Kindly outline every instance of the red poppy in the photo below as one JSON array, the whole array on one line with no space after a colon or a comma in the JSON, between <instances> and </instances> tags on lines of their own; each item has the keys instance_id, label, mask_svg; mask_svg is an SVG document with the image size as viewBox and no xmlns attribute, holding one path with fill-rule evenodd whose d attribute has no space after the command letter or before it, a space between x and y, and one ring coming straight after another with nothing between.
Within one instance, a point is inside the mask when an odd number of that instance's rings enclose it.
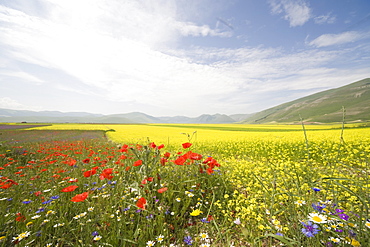
<instances>
[{"instance_id":1,"label":"red poppy","mask_svg":"<svg viewBox=\"0 0 370 247\"><path fill-rule=\"evenodd\" d=\"M71 199L70 201L75 202L79 202L83 201L87 198L89 194L88 192L83 192L85 193L78 194Z\"/></svg>"},{"instance_id":2,"label":"red poppy","mask_svg":"<svg viewBox=\"0 0 370 247\"><path fill-rule=\"evenodd\" d=\"M20 213L15 214L17 215L16 220L16 221L21 222L25 221L26 219L26 217Z\"/></svg>"},{"instance_id":3,"label":"red poppy","mask_svg":"<svg viewBox=\"0 0 370 247\"><path fill-rule=\"evenodd\" d=\"M143 197L142 197L137 201L136 206L144 210L145 210L145 207L147 202L145 198Z\"/></svg>"},{"instance_id":4,"label":"red poppy","mask_svg":"<svg viewBox=\"0 0 370 247\"><path fill-rule=\"evenodd\" d=\"M150 147L154 149L155 147L156 149L156 144L153 142L149 144Z\"/></svg>"},{"instance_id":5,"label":"red poppy","mask_svg":"<svg viewBox=\"0 0 370 247\"><path fill-rule=\"evenodd\" d=\"M75 189L79 187L75 185L72 185L67 187L62 189L61 192L71 192L75 190Z\"/></svg>"},{"instance_id":6,"label":"red poppy","mask_svg":"<svg viewBox=\"0 0 370 247\"><path fill-rule=\"evenodd\" d=\"M142 160L138 160L134 162L133 166L138 166L142 165Z\"/></svg>"},{"instance_id":7,"label":"red poppy","mask_svg":"<svg viewBox=\"0 0 370 247\"><path fill-rule=\"evenodd\" d=\"M201 160L202 159L202 155L195 153L191 153L190 155L190 159L195 160Z\"/></svg>"},{"instance_id":8,"label":"red poppy","mask_svg":"<svg viewBox=\"0 0 370 247\"><path fill-rule=\"evenodd\" d=\"M85 159L81 162L85 163L89 163L90 161L90 159L88 158Z\"/></svg>"},{"instance_id":9,"label":"red poppy","mask_svg":"<svg viewBox=\"0 0 370 247\"><path fill-rule=\"evenodd\" d=\"M192 144L188 142L187 143L183 143L182 146L184 149L189 148Z\"/></svg>"},{"instance_id":10,"label":"red poppy","mask_svg":"<svg viewBox=\"0 0 370 247\"><path fill-rule=\"evenodd\" d=\"M212 168L213 167L209 167L209 169L208 167L206 171L208 175L212 174L214 172Z\"/></svg>"},{"instance_id":11,"label":"red poppy","mask_svg":"<svg viewBox=\"0 0 370 247\"><path fill-rule=\"evenodd\" d=\"M169 161L165 158L160 158L160 162L162 166L167 165L165 164Z\"/></svg>"},{"instance_id":12,"label":"red poppy","mask_svg":"<svg viewBox=\"0 0 370 247\"><path fill-rule=\"evenodd\" d=\"M101 173L99 177L102 181L104 178L111 179L114 177L111 175L113 171L113 168L106 168L108 169L104 169L102 173Z\"/></svg>"},{"instance_id":13,"label":"red poppy","mask_svg":"<svg viewBox=\"0 0 370 247\"><path fill-rule=\"evenodd\" d=\"M127 152L128 151L127 147L128 149L128 145L126 144L124 144L121 149L117 150L120 152Z\"/></svg>"},{"instance_id":14,"label":"red poppy","mask_svg":"<svg viewBox=\"0 0 370 247\"><path fill-rule=\"evenodd\" d=\"M163 188L158 189L158 193L163 193L169 189L167 187L163 187Z\"/></svg>"},{"instance_id":15,"label":"red poppy","mask_svg":"<svg viewBox=\"0 0 370 247\"><path fill-rule=\"evenodd\" d=\"M77 160L70 158L67 159L67 160L62 163L64 163L70 166L72 166L76 165L77 161Z\"/></svg>"},{"instance_id":16,"label":"red poppy","mask_svg":"<svg viewBox=\"0 0 370 247\"><path fill-rule=\"evenodd\" d=\"M85 177L89 177L95 174L96 174L96 169L92 169L92 170L85 171L83 175Z\"/></svg>"},{"instance_id":17,"label":"red poppy","mask_svg":"<svg viewBox=\"0 0 370 247\"><path fill-rule=\"evenodd\" d=\"M0 185L2 186L0 188L5 189L7 189L11 187L12 185L12 183L1 183Z\"/></svg>"},{"instance_id":18,"label":"red poppy","mask_svg":"<svg viewBox=\"0 0 370 247\"><path fill-rule=\"evenodd\" d=\"M164 144L160 144L162 145L157 146L158 150L162 149L163 147L164 149Z\"/></svg>"},{"instance_id":19,"label":"red poppy","mask_svg":"<svg viewBox=\"0 0 370 247\"><path fill-rule=\"evenodd\" d=\"M40 191L36 191L38 192L34 192L35 197L36 196L39 196L43 193Z\"/></svg>"},{"instance_id":20,"label":"red poppy","mask_svg":"<svg viewBox=\"0 0 370 247\"><path fill-rule=\"evenodd\" d=\"M181 156L177 158L174 162L176 165L184 165L184 164L186 160L183 156Z\"/></svg>"},{"instance_id":21,"label":"red poppy","mask_svg":"<svg viewBox=\"0 0 370 247\"><path fill-rule=\"evenodd\" d=\"M212 215L208 215L207 220L210 221L214 220L213 216Z\"/></svg>"}]
</instances>

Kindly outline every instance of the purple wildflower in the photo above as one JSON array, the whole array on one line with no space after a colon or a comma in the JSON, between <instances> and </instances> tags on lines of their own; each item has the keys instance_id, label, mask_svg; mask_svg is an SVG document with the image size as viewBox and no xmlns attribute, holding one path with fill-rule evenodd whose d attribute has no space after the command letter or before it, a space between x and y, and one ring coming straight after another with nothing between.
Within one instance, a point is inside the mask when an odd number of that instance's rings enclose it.
<instances>
[{"instance_id":1,"label":"purple wildflower","mask_svg":"<svg viewBox=\"0 0 370 247\"><path fill-rule=\"evenodd\" d=\"M310 237L314 237L314 235L316 235L320 230L318 229L318 225L314 224L310 221L308 221L307 224L303 222L300 223L305 227L301 229L302 233L306 235L304 236Z\"/></svg>"},{"instance_id":2,"label":"purple wildflower","mask_svg":"<svg viewBox=\"0 0 370 247\"><path fill-rule=\"evenodd\" d=\"M344 210L340 209L335 209L336 213L338 214L344 212Z\"/></svg>"},{"instance_id":3,"label":"purple wildflower","mask_svg":"<svg viewBox=\"0 0 370 247\"><path fill-rule=\"evenodd\" d=\"M339 217L343 220L347 221L349 218L350 217L346 214L338 214Z\"/></svg>"}]
</instances>

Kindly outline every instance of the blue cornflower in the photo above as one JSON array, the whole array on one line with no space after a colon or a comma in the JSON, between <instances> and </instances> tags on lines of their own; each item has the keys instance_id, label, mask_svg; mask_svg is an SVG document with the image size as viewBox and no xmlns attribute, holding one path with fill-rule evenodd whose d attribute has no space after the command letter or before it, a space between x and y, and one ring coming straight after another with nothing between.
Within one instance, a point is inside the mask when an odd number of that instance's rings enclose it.
<instances>
[{"instance_id":1,"label":"blue cornflower","mask_svg":"<svg viewBox=\"0 0 370 247\"><path fill-rule=\"evenodd\" d=\"M100 234L96 231L93 231L92 233L92 237L93 235L94 237L99 235Z\"/></svg>"},{"instance_id":2,"label":"blue cornflower","mask_svg":"<svg viewBox=\"0 0 370 247\"><path fill-rule=\"evenodd\" d=\"M319 212L322 212L323 209L326 208L326 205L319 203L316 204L312 203L312 205L313 209Z\"/></svg>"},{"instance_id":3,"label":"blue cornflower","mask_svg":"<svg viewBox=\"0 0 370 247\"><path fill-rule=\"evenodd\" d=\"M60 198L60 196L58 195L54 196L52 196L51 199L55 200Z\"/></svg>"},{"instance_id":4,"label":"blue cornflower","mask_svg":"<svg viewBox=\"0 0 370 247\"><path fill-rule=\"evenodd\" d=\"M312 190L316 191L317 192L321 190L318 188L313 187Z\"/></svg>"},{"instance_id":5,"label":"blue cornflower","mask_svg":"<svg viewBox=\"0 0 370 247\"><path fill-rule=\"evenodd\" d=\"M202 218L200 221L204 223L209 223L211 222L206 219L208 218Z\"/></svg>"},{"instance_id":6,"label":"blue cornflower","mask_svg":"<svg viewBox=\"0 0 370 247\"><path fill-rule=\"evenodd\" d=\"M192 245L193 241L191 237L192 236L188 236L184 237L184 240L183 241L188 245Z\"/></svg>"},{"instance_id":7,"label":"blue cornflower","mask_svg":"<svg viewBox=\"0 0 370 247\"><path fill-rule=\"evenodd\" d=\"M45 211L45 208L41 207L36 211L36 214L41 212Z\"/></svg>"},{"instance_id":8,"label":"blue cornflower","mask_svg":"<svg viewBox=\"0 0 370 247\"><path fill-rule=\"evenodd\" d=\"M314 224L310 221L308 221L306 225L304 222L301 222L301 224L305 227L301 229L302 233L306 235L308 237L314 237L314 235L316 235L320 230L318 229L318 225Z\"/></svg>"},{"instance_id":9,"label":"blue cornflower","mask_svg":"<svg viewBox=\"0 0 370 247\"><path fill-rule=\"evenodd\" d=\"M26 200L22 201L22 203L27 204L31 203L32 201L28 199L24 199Z\"/></svg>"},{"instance_id":10,"label":"blue cornflower","mask_svg":"<svg viewBox=\"0 0 370 247\"><path fill-rule=\"evenodd\" d=\"M41 203L43 204L48 204L54 200L49 199L51 200L48 200Z\"/></svg>"},{"instance_id":11,"label":"blue cornflower","mask_svg":"<svg viewBox=\"0 0 370 247\"><path fill-rule=\"evenodd\" d=\"M277 232L276 235L281 236L285 236L281 233Z\"/></svg>"}]
</instances>

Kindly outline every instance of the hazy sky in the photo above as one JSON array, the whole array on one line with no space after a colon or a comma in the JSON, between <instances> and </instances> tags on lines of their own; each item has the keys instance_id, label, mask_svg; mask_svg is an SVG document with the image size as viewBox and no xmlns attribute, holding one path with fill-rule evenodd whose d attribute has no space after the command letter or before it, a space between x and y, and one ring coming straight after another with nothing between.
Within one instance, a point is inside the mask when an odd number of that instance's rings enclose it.
<instances>
[{"instance_id":1,"label":"hazy sky","mask_svg":"<svg viewBox=\"0 0 370 247\"><path fill-rule=\"evenodd\" d=\"M316 92L345 85L370 76L370 0L156 0L0 0L0 108L31 110L83 111L106 114L140 111L155 116L172 116L177 115L194 116L218 113L228 114L257 112Z\"/></svg>"}]
</instances>

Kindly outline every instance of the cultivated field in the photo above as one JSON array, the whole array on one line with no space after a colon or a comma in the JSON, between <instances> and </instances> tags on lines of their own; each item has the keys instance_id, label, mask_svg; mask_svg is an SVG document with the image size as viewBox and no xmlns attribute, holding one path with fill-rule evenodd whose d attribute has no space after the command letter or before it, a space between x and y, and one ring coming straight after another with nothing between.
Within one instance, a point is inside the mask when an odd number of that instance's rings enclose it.
<instances>
[{"instance_id":1,"label":"cultivated field","mask_svg":"<svg viewBox=\"0 0 370 247\"><path fill-rule=\"evenodd\" d=\"M0 147L0 207L3 214L0 220L0 245L7 246L208 246L370 246L369 197L370 129L353 126L328 125L198 125L153 124L147 125L55 124L28 130L0 130L2 143Z\"/></svg>"}]
</instances>

